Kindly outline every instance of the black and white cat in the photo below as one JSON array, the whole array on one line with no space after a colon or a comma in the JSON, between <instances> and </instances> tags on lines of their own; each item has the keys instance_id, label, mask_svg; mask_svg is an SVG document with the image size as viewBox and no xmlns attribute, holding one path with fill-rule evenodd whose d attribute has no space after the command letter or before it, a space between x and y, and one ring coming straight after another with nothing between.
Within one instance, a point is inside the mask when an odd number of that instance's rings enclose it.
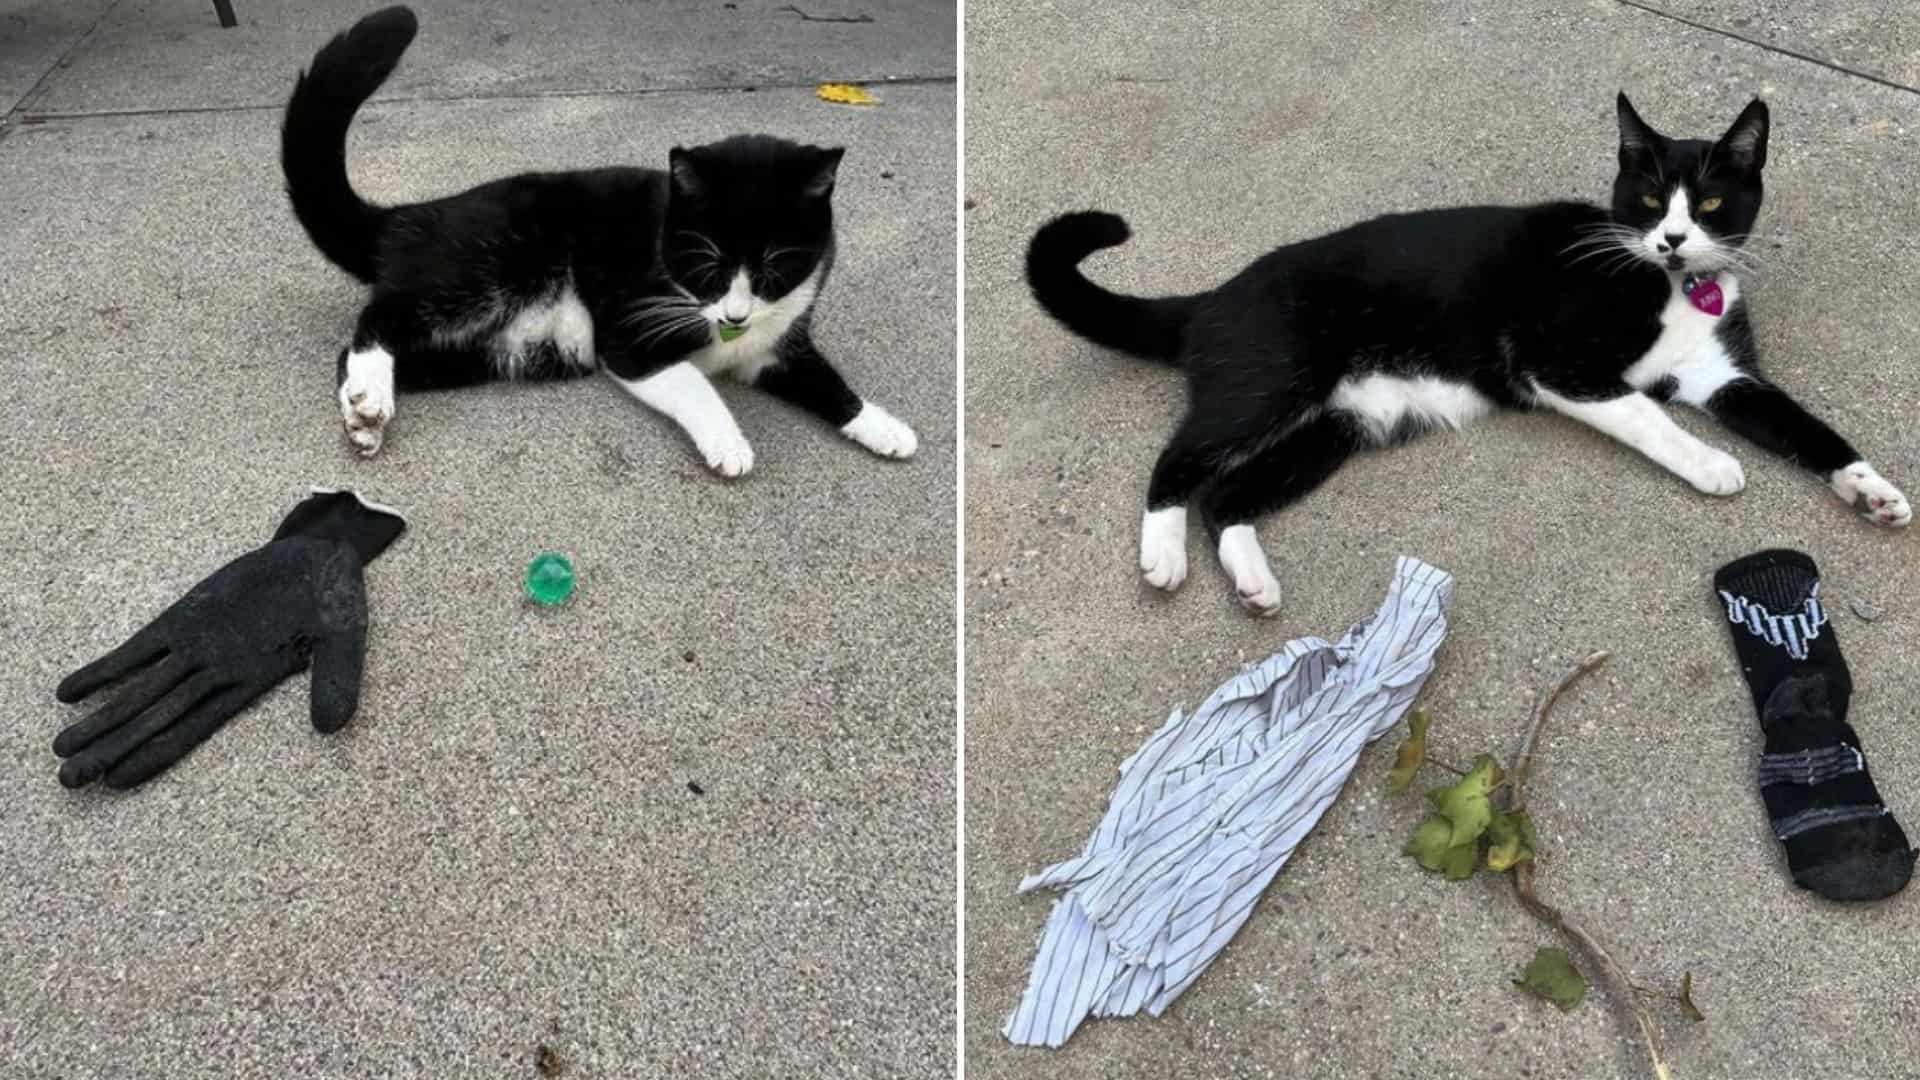
<instances>
[{"instance_id":1,"label":"black and white cat","mask_svg":"<svg viewBox=\"0 0 1920 1080\"><path fill-rule=\"evenodd\" d=\"M750 471L754 452L708 377L726 373L822 418L876 455L906 459L918 448L909 426L853 392L810 340L810 315L835 254L831 198L842 150L805 146L766 136L743 136L671 153L667 172L632 168L528 174L497 180L447 198L397 207L374 207L353 192L343 163L347 129L357 109L392 72L418 28L411 10L394 6L366 17L321 49L292 92L283 129L282 164L296 215L324 256L373 287L349 347L339 355L338 399L348 441L364 456L378 453L395 412L395 389L448 388L502 378L566 378L604 368L627 391L683 428L713 471L734 478Z\"/></svg>"},{"instance_id":2,"label":"black and white cat","mask_svg":"<svg viewBox=\"0 0 1920 1080\"><path fill-rule=\"evenodd\" d=\"M1149 584L1171 591L1185 579L1187 507L1194 503L1244 607L1267 616L1277 611L1281 591L1254 533L1253 520L1304 496L1362 447L1400 442L1429 427L1459 427L1497 407L1556 410L1625 443L1705 493L1731 496L1746 482L1737 460L1680 429L1660 406L1673 399L1703 410L1746 439L1814 471L1844 501L1875 524L1904 527L1912 518L1910 502L1839 435L1762 376L1738 272L1752 259L1744 249L1761 205L1770 113L1755 99L1718 141L1665 138L1642 121L1623 93L1618 99L1619 168L1610 209L1578 202L1445 209L1385 216L1271 252L1210 293L1153 299L1120 296L1090 283L1076 267L1087 255L1128 239L1122 219L1098 211L1067 214L1040 228L1028 249L1027 276L1039 304L1068 328L1095 343L1171 364L1188 375L1189 412L1154 466L1141 533L1140 568Z\"/></svg>"}]
</instances>

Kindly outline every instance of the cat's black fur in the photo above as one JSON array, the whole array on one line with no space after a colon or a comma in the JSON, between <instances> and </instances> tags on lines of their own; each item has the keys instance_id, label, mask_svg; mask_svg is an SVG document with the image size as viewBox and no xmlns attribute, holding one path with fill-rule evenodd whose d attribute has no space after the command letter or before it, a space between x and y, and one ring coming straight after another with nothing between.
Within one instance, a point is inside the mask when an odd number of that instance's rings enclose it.
<instances>
[{"instance_id":1,"label":"cat's black fur","mask_svg":"<svg viewBox=\"0 0 1920 1080\"><path fill-rule=\"evenodd\" d=\"M526 174L499 179L446 198L392 207L370 205L350 187L344 164L344 143L353 114L392 72L418 29L413 13L399 6L369 15L321 49L296 85L284 117L282 161L295 214L324 255L373 289L353 337L354 351L379 346L393 354L393 382L401 389L450 388L500 377L549 378L581 375L599 365L622 379L638 379L713 343L713 326L688 314L724 295L737 267L747 270L759 297L775 300L810 278L822 286L835 254L831 195L842 150L804 146L768 136L739 136L702 147L672 150L668 169L616 168ZM757 372L756 384L840 427L854 418L863 404L810 341L810 310L791 324L772 349L779 362ZM570 287L592 320L593 355L582 362L547 341L506 362L493 340L527 306L547 303Z\"/></svg>"},{"instance_id":2,"label":"cat's black fur","mask_svg":"<svg viewBox=\"0 0 1920 1080\"><path fill-rule=\"evenodd\" d=\"M1757 99L1719 141L1666 139L1647 127L1620 96L1621 162L1611 207L1568 201L1521 207L1469 207L1390 215L1276 249L1209 293L1149 299L1120 296L1091 283L1077 267L1088 254L1126 241L1130 231L1118 216L1090 211L1064 215L1038 230L1027 253L1027 280L1042 307L1072 331L1095 342L1184 370L1189 386L1189 411L1154 469L1147 499L1149 510L1195 501L1212 534L1285 505L1310 491L1363 445L1405 439L1424 425L1415 419L1383 432L1329 402L1341 382L1371 373L1434 377L1471 387L1496 406L1532 408L1540 386L1576 402L1604 401L1635 393L1625 374L1661 339L1662 315L1679 280L1650 248L1628 252L1627 241L1658 226L1670 186L1683 184L1695 208L1712 196L1723 200L1712 212L1693 215L1716 247L1686 262L1685 270L1734 268L1761 206L1768 114ZM1712 333L1743 374L1697 404L1743 436L1826 477L1860 459L1848 443L1759 375L1748 312L1743 299L1732 304ZM1663 401L1675 392L1673 378L1638 387Z\"/></svg>"}]
</instances>

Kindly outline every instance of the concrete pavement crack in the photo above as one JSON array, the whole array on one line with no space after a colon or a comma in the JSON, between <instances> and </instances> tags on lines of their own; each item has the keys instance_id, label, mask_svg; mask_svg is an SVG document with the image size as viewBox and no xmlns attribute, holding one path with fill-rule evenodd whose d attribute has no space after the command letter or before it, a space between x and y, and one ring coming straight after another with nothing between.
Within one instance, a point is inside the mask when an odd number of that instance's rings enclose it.
<instances>
[{"instance_id":1,"label":"concrete pavement crack","mask_svg":"<svg viewBox=\"0 0 1920 1080\"><path fill-rule=\"evenodd\" d=\"M1725 28L1702 22L1676 14L1640 0L1614 0L1621 5L1713 34L1742 42L1767 51L1817 65L1835 72L1915 95L1920 95L1920 89L1867 72L1862 71L1810 54L1762 41Z\"/></svg>"},{"instance_id":2,"label":"concrete pavement crack","mask_svg":"<svg viewBox=\"0 0 1920 1080\"><path fill-rule=\"evenodd\" d=\"M10 108L0 115L0 125L10 120L16 115L24 112L29 104L44 93L56 73L62 69L68 60L95 34L111 12L118 7L121 0L112 0L99 14L91 25L75 39L13 104Z\"/></svg>"}]
</instances>

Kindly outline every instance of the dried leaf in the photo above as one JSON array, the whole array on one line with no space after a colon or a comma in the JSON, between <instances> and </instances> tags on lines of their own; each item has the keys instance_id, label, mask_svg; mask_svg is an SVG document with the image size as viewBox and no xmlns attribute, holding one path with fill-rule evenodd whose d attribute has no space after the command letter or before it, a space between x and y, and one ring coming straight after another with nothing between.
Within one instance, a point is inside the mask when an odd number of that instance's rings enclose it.
<instances>
[{"instance_id":1,"label":"dried leaf","mask_svg":"<svg viewBox=\"0 0 1920 1080\"><path fill-rule=\"evenodd\" d=\"M1588 988L1588 982L1573 965L1565 949L1541 947L1523 972L1523 977L1513 981L1515 985L1552 1003L1563 1012L1571 1011L1581 1003Z\"/></svg>"},{"instance_id":2,"label":"dried leaf","mask_svg":"<svg viewBox=\"0 0 1920 1080\"><path fill-rule=\"evenodd\" d=\"M1691 972L1684 972L1678 1000L1682 1012L1690 1022L1699 1023L1705 1020L1704 1014L1700 1011L1691 998Z\"/></svg>"},{"instance_id":3,"label":"dried leaf","mask_svg":"<svg viewBox=\"0 0 1920 1080\"><path fill-rule=\"evenodd\" d=\"M817 87L816 94L821 100L833 103L852 105L872 105L877 103L877 99L862 87L850 84L825 83Z\"/></svg>"},{"instance_id":4,"label":"dried leaf","mask_svg":"<svg viewBox=\"0 0 1920 1080\"><path fill-rule=\"evenodd\" d=\"M1388 791L1393 794L1403 793L1409 788L1426 755L1426 736L1429 725L1429 719L1423 709L1415 708L1408 718L1409 736L1398 748L1394 765L1388 775Z\"/></svg>"}]
</instances>

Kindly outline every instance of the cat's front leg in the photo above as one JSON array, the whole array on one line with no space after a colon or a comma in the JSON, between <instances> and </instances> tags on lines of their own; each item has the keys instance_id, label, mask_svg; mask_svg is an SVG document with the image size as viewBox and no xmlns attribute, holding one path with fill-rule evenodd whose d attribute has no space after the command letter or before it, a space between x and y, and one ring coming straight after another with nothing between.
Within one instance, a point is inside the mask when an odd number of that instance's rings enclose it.
<instances>
[{"instance_id":1,"label":"cat's front leg","mask_svg":"<svg viewBox=\"0 0 1920 1080\"><path fill-rule=\"evenodd\" d=\"M1912 521L1912 506L1904 494L1876 471L1849 442L1770 382L1750 373L1739 375L1715 386L1686 392L1685 381L1680 398L1710 413L1725 426L1758 445L1814 472L1843 500L1867 520L1886 527L1904 527Z\"/></svg>"},{"instance_id":2,"label":"cat's front leg","mask_svg":"<svg viewBox=\"0 0 1920 1080\"><path fill-rule=\"evenodd\" d=\"M1869 462L1861 460L1831 474L1827 480L1831 489L1862 516L1876 524L1900 529L1910 524L1913 516L1911 504L1903 492L1879 474Z\"/></svg>"},{"instance_id":3,"label":"cat's front leg","mask_svg":"<svg viewBox=\"0 0 1920 1080\"><path fill-rule=\"evenodd\" d=\"M848 438L882 458L907 459L917 451L918 439L912 428L881 407L857 395L814 345L807 334L795 331L777 347L775 362L761 369L754 378L755 386L828 422Z\"/></svg>"},{"instance_id":4,"label":"cat's front leg","mask_svg":"<svg viewBox=\"0 0 1920 1080\"><path fill-rule=\"evenodd\" d=\"M1701 441L1678 426L1660 405L1647 395L1621 384L1619 393L1601 398L1572 398L1535 383L1535 398L1540 405L1572 418L1626 444L1704 493L1725 496L1739 492L1745 485L1744 471L1734 457Z\"/></svg>"},{"instance_id":5,"label":"cat's front leg","mask_svg":"<svg viewBox=\"0 0 1920 1080\"><path fill-rule=\"evenodd\" d=\"M754 459L750 445L710 380L690 362L680 361L635 377L625 377L610 365L607 370L625 390L646 405L674 420L690 437L708 466L722 477L741 477L751 470Z\"/></svg>"}]
</instances>

